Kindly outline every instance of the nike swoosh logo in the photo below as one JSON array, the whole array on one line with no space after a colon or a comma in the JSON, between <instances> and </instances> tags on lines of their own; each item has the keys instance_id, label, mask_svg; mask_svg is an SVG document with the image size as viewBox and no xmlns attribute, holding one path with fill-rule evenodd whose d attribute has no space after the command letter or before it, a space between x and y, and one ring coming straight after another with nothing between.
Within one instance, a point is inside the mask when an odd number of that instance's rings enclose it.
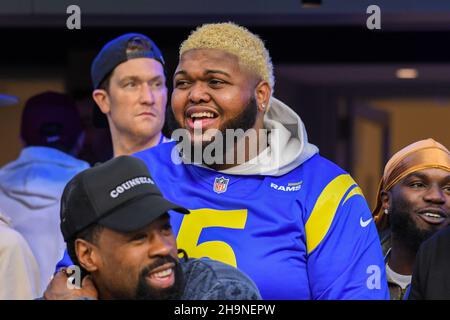
<instances>
[{"instance_id":1,"label":"nike swoosh logo","mask_svg":"<svg viewBox=\"0 0 450 320\"><path fill-rule=\"evenodd\" d=\"M360 221L360 223L361 227L365 228L366 227L369 225L372 219L373 218L371 218L366 221L363 220L361 216Z\"/></svg>"}]
</instances>

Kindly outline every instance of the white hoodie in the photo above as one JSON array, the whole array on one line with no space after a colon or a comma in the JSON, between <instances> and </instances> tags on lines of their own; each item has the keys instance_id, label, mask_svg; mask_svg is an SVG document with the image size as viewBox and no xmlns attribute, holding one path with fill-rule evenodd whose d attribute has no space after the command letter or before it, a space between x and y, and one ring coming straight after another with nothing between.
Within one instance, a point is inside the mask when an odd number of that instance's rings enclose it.
<instances>
[{"instance_id":1,"label":"white hoodie","mask_svg":"<svg viewBox=\"0 0 450 320\"><path fill-rule=\"evenodd\" d=\"M269 109L264 116L264 129L267 129L270 134L268 140L268 147L258 154L258 156L249 161L228 169L218 171L226 174L241 175L256 175L281 176L291 171L319 152L319 149L314 145L308 142L307 133L304 124L299 116L290 108L285 104L276 98L272 97L270 101ZM212 170L214 170L204 165L193 163L195 165ZM185 163L192 163L186 158L182 158Z\"/></svg>"},{"instance_id":2,"label":"white hoodie","mask_svg":"<svg viewBox=\"0 0 450 320\"><path fill-rule=\"evenodd\" d=\"M19 158L0 169L0 211L11 220L12 227L20 233L27 241L39 265L41 283L39 295L43 293L53 273L56 264L61 258L66 247L60 230L60 199L66 183L79 172L88 168L89 164L53 148L41 147L27 147L22 150Z\"/></svg>"},{"instance_id":3,"label":"white hoodie","mask_svg":"<svg viewBox=\"0 0 450 320\"><path fill-rule=\"evenodd\" d=\"M24 300L33 299L39 296L40 287L39 268L29 246L22 236L16 231L11 228L9 219L0 214L0 300Z\"/></svg>"}]
</instances>

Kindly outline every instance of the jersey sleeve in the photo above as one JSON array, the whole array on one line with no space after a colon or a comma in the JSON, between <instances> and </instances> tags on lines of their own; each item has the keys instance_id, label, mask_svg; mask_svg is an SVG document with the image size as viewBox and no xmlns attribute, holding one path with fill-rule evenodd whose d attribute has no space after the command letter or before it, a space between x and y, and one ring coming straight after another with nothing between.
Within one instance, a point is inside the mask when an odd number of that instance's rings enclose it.
<instances>
[{"instance_id":1,"label":"jersey sleeve","mask_svg":"<svg viewBox=\"0 0 450 320\"><path fill-rule=\"evenodd\" d=\"M349 175L342 175L333 180L322 192L316 202L313 210L306 223L305 228L307 244L307 267L312 299L340 300L345 299L389 299L389 295L380 241L369 209L360 189Z\"/></svg>"},{"instance_id":2,"label":"jersey sleeve","mask_svg":"<svg viewBox=\"0 0 450 320\"><path fill-rule=\"evenodd\" d=\"M71 259L68 254L67 249L66 249L62 258L57 264L55 268L55 273L59 271L62 267L63 268L69 267L73 265L73 263Z\"/></svg>"}]
</instances>

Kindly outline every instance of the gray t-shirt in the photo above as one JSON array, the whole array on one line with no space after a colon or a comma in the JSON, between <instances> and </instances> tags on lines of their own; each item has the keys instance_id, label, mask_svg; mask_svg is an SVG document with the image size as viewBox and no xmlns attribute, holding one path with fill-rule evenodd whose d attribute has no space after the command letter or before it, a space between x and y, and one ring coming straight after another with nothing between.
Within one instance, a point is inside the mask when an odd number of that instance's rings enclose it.
<instances>
[{"instance_id":1,"label":"gray t-shirt","mask_svg":"<svg viewBox=\"0 0 450 320\"><path fill-rule=\"evenodd\" d=\"M203 258L201 259L190 259L180 261L183 271L185 279L185 288L181 300L260 300L261 296L258 289L252 280L242 272L235 268L226 264L213 260Z\"/></svg>"}]
</instances>

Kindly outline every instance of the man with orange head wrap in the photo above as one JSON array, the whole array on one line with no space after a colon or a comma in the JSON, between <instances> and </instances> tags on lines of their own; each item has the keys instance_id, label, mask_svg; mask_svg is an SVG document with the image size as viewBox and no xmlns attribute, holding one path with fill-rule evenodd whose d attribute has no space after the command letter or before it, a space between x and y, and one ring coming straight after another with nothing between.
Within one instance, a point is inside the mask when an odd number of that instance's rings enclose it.
<instances>
[{"instance_id":1,"label":"man with orange head wrap","mask_svg":"<svg viewBox=\"0 0 450 320\"><path fill-rule=\"evenodd\" d=\"M432 139L426 139L411 144L396 153L387 163L378 189L377 204L373 212L374 218L380 235L385 256L386 269L391 299L402 299L411 282L411 276L416 254L421 243L437 231L450 224L450 151L445 147Z\"/></svg>"}]
</instances>

